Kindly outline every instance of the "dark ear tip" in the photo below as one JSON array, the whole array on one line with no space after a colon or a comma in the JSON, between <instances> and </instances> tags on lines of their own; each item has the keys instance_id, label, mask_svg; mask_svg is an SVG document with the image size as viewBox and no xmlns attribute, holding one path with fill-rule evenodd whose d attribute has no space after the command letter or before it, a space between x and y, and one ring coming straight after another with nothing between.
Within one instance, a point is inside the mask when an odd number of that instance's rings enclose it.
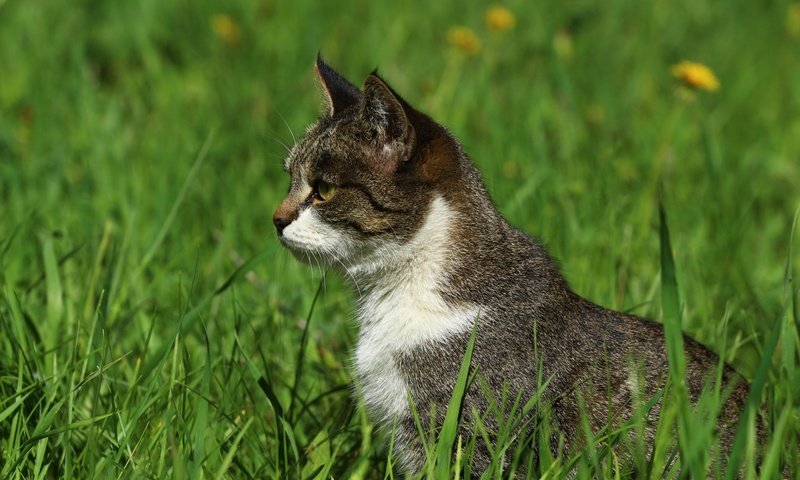
<instances>
[{"instance_id":1,"label":"dark ear tip","mask_svg":"<svg viewBox=\"0 0 800 480\"><path fill-rule=\"evenodd\" d=\"M320 71L326 68L327 66L323 59L321 55L321 50L318 50L316 58L314 67L319 71Z\"/></svg>"},{"instance_id":2,"label":"dark ear tip","mask_svg":"<svg viewBox=\"0 0 800 480\"><path fill-rule=\"evenodd\" d=\"M388 84L381 78L376 69L365 78L364 85L365 87L369 85L379 85L384 87L388 87Z\"/></svg>"},{"instance_id":3,"label":"dark ear tip","mask_svg":"<svg viewBox=\"0 0 800 480\"><path fill-rule=\"evenodd\" d=\"M340 74L324 62L320 52L318 52L314 68L320 86L326 98L326 102L328 106L329 116L357 103L360 99L361 93L358 88L350 83Z\"/></svg>"}]
</instances>

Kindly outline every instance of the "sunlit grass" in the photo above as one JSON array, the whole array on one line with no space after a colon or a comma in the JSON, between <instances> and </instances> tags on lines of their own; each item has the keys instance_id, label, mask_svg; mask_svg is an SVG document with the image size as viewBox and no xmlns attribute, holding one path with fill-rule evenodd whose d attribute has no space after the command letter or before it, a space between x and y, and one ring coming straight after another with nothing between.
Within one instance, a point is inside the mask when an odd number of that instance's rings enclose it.
<instances>
[{"instance_id":1,"label":"sunlit grass","mask_svg":"<svg viewBox=\"0 0 800 480\"><path fill-rule=\"evenodd\" d=\"M697 412L673 388L666 393L654 451L628 440L627 429L641 430L641 421L586 434L601 445L574 453L546 452L550 432L546 404L518 405L519 413L542 412L526 439L513 438L514 415L501 425L492 473L560 478L574 470L580 478L623 476L635 469L640 476L658 478L709 471L712 476L758 475L755 457L760 447L765 478L800 471L800 354L798 289L792 277L800 265L792 220L800 201L800 65L794 5L738 1L721 10L710 2L680 4L616 1L597 7L580 3L512 1L494 6L443 2L298 2L250 0L231 2L45 2L0 2L0 477L5 478L331 478L401 478L390 435L374 430L353 392L349 357L355 336L351 293L340 279L300 264L277 244L270 218L289 181L280 167L287 148L319 112L320 99L311 67L318 50L357 84L375 67L407 99L451 128L477 163L499 208L512 222L545 242L576 291L600 304L668 322L668 347L676 352L676 325L730 360L755 385L730 468L722 466ZM454 438L452 420L427 444L430 454L423 472L436 476L473 476L469 455L475 439ZM670 70L685 58L709 67L720 86L715 92L689 90ZM749 434L757 414L765 421L769 434L761 446ZM659 184L670 229L659 228ZM718 399L708 398L702 407L712 412ZM448 34L458 27L470 44ZM669 238L672 255L659 255Z\"/></svg>"}]
</instances>

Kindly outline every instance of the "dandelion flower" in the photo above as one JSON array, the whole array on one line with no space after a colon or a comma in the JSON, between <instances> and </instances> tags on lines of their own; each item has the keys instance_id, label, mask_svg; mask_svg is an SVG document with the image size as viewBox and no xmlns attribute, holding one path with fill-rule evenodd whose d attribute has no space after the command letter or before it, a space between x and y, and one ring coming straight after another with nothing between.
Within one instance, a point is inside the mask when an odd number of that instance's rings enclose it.
<instances>
[{"instance_id":1,"label":"dandelion flower","mask_svg":"<svg viewBox=\"0 0 800 480\"><path fill-rule=\"evenodd\" d=\"M552 42L554 50L559 57L565 60L571 60L573 56L573 41L571 36L568 31L561 29L554 36Z\"/></svg>"},{"instance_id":2,"label":"dandelion flower","mask_svg":"<svg viewBox=\"0 0 800 480\"><path fill-rule=\"evenodd\" d=\"M800 38L800 2L794 2L788 6L786 23L788 32L792 37L796 38Z\"/></svg>"},{"instance_id":3,"label":"dandelion flower","mask_svg":"<svg viewBox=\"0 0 800 480\"><path fill-rule=\"evenodd\" d=\"M509 10L501 6L495 5L489 7L486 12L485 18L487 26L492 30L501 31L509 30L513 28L516 20L514 14Z\"/></svg>"},{"instance_id":4,"label":"dandelion flower","mask_svg":"<svg viewBox=\"0 0 800 480\"><path fill-rule=\"evenodd\" d=\"M211 27L216 36L226 44L231 45L237 45L241 39L241 30L235 21L228 14L214 14L211 19Z\"/></svg>"},{"instance_id":5,"label":"dandelion flower","mask_svg":"<svg viewBox=\"0 0 800 480\"><path fill-rule=\"evenodd\" d=\"M700 89L712 92L719 89L720 83L710 68L702 64L688 61L682 61L672 67L671 72L673 76L677 78L686 86L692 89Z\"/></svg>"},{"instance_id":6,"label":"dandelion flower","mask_svg":"<svg viewBox=\"0 0 800 480\"><path fill-rule=\"evenodd\" d=\"M506 178L517 178L520 172L520 167L518 163L514 161L506 161L502 167L503 172Z\"/></svg>"},{"instance_id":7,"label":"dandelion flower","mask_svg":"<svg viewBox=\"0 0 800 480\"><path fill-rule=\"evenodd\" d=\"M475 54L480 50L481 46L480 40L472 30L463 26L452 27L448 32L447 37L449 43L460 50L468 54Z\"/></svg>"}]
</instances>

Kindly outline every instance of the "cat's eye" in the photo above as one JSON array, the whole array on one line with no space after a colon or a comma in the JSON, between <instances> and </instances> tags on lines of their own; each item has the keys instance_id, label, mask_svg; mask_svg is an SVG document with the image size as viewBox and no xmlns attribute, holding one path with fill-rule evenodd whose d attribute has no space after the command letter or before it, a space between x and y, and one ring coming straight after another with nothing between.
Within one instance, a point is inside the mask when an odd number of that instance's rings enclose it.
<instances>
[{"instance_id":1,"label":"cat's eye","mask_svg":"<svg viewBox=\"0 0 800 480\"><path fill-rule=\"evenodd\" d=\"M318 180L315 185L314 189L316 194L320 200L325 201L329 200L333 196L336 191L336 186L327 182L320 180Z\"/></svg>"}]
</instances>

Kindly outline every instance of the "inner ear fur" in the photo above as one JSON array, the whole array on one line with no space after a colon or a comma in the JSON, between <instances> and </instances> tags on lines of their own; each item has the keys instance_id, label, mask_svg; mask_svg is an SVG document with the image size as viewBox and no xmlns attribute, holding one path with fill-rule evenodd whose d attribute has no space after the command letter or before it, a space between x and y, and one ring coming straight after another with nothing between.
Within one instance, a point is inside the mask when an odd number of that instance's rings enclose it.
<instances>
[{"instance_id":1,"label":"inner ear fur","mask_svg":"<svg viewBox=\"0 0 800 480\"><path fill-rule=\"evenodd\" d=\"M407 113L405 103L374 71L366 79L364 85L364 99L362 103L360 112L363 119L375 129L384 142L408 143L414 132Z\"/></svg>"}]
</instances>

